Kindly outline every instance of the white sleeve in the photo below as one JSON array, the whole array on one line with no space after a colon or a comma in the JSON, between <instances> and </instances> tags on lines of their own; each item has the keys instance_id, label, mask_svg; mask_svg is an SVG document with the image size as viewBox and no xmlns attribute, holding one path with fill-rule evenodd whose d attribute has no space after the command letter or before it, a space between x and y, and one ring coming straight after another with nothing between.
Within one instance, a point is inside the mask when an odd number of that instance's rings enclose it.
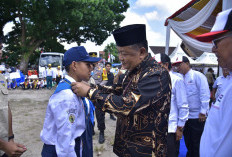
<instances>
[{"instance_id":1,"label":"white sleeve","mask_svg":"<svg viewBox=\"0 0 232 157\"><path fill-rule=\"evenodd\" d=\"M214 88L218 88L217 84L219 77L215 80L215 81L212 87Z\"/></svg>"},{"instance_id":2,"label":"white sleeve","mask_svg":"<svg viewBox=\"0 0 232 157\"><path fill-rule=\"evenodd\" d=\"M73 138L73 134L72 129L73 131L73 126L69 121L69 116L68 111L70 107L70 106L75 105L74 102L68 101L62 101L58 103L60 104L56 104L54 108L52 108L53 113L55 122L57 129L57 137L56 150L58 157L76 157L75 148L74 150L75 145L75 141Z\"/></svg>"},{"instance_id":3,"label":"white sleeve","mask_svg":"<svg viewBox=\"0 0 232 157\"><path fill-rule=\"evenodd\" d=\"M185 125L185 123L188 119L189 112L189 108L187 99L186 88L183 80L181 79L177 80L176 79L175 87L176 93L175 91L176 95L176 100L178 111L178 126L182 126L181 127Z\"/></svg>"},{"instance_id":4,"label":"white sleeve","mask_svg":"<svg viewBox=\"0 0 232 157\"><path fill-rule=\"evenodd\" d=\"M209 106L210 96L210 92L208 83L206 77L202 74L198 74L197 81L197 87L200 93L198 94L200 95L201 107L200 113L205 114L206 114L206 112Z\"/></svg>"}]
</instances>

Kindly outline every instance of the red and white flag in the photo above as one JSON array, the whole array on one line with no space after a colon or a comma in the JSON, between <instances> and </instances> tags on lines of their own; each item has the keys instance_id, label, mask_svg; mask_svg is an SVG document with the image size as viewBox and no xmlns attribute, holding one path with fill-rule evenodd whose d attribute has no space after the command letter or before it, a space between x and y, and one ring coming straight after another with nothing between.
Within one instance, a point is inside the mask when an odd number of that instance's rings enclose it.
<instances>
[{"instance_id":1,"label":"red and white flag","mask_svg":"<svg viewBox=\"0 0 232 157\"><path fill-rule=\"evenodd\" d=\"M108 62L111 62L111 56L109 52L108 57Z\"/></svg>"}]
</instances>

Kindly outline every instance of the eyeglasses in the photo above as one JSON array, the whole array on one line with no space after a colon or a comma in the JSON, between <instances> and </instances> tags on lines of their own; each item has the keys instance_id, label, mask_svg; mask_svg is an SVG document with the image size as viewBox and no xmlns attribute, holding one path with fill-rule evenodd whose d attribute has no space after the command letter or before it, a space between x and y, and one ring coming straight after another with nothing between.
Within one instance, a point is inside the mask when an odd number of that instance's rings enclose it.
<instances>
[{"instance_id":1,"label":"eyeglasses","mask_svg":"<svg viewBox=\"0 0 232 157\"><path fill-rule=\"evenodd\" d=\"M213 47L218 48L217 45L222 39L232 36L232 34L228 34L230 35L223 36L219 38L212 40Z\"/></svg>"}]
</instances>

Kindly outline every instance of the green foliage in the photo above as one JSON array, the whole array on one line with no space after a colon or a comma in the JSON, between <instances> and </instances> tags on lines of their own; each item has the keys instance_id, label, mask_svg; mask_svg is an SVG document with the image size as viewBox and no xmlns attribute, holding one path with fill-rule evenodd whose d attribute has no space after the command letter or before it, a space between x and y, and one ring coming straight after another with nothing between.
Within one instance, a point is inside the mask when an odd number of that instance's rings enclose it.
<instances>
[{"instance_id":1,"label":"green foliage","mask_svg":"<svg viewBox=\"0 0 232 157\"><path fill-rule=\"evenodd\" d=\"M116 47L116 44L114 43L109 43L111 44L107 44L107 45L104 49L106 62L108 59L108 55L109 53L113 55L114 55L115 59L113 62L114 63L119 63L120 62L119 59L118 55L118 51Z\"/></svg>"},{"instance_id":2,"label":"green foliage","mask_svg":"<svg viewBox=\"0 0 232 157\"><path fill-rule=\"evenodd\" d=\"M66 42L71 43L75 42L79 45L89 40L96 43L97 45L101 45L110 34L114 30L119 27L120 23L124 18L123 12L125 12L129 6L127 0L28 0L24 1L14 0L0 0L0 8L2 11L0 14L1 18L0 22L1 36L3 26L8 22L13 22L14 24L13 31L6 35L7 50L9 57L14 57L18 56L22 65L28 65L28 57L34 54L36 49L46 49L53 51L64 52L64 48L58 42ZM9 55L12 53L18 53L13 55Z\"/></svg>"}]
</instances>

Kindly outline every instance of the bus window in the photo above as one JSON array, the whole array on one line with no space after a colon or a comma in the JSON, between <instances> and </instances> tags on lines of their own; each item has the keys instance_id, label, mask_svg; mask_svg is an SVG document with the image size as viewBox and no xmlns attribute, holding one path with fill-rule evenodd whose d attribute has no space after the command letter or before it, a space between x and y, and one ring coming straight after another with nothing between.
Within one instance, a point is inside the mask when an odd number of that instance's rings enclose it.
<instances>
[{"instance_id":1,"label":"bus window","mask_svg":"<svg viewBox=\"0 0 232 157\"><path fill-rule=\"evenodd\" d=\"M52 67L56 67L60 65L61 58L59 57L61 56L51 55L41 55L40 62L40 66L43 67L48 66L46 65L51 64Z\"/></svg>"}]
</instances>

